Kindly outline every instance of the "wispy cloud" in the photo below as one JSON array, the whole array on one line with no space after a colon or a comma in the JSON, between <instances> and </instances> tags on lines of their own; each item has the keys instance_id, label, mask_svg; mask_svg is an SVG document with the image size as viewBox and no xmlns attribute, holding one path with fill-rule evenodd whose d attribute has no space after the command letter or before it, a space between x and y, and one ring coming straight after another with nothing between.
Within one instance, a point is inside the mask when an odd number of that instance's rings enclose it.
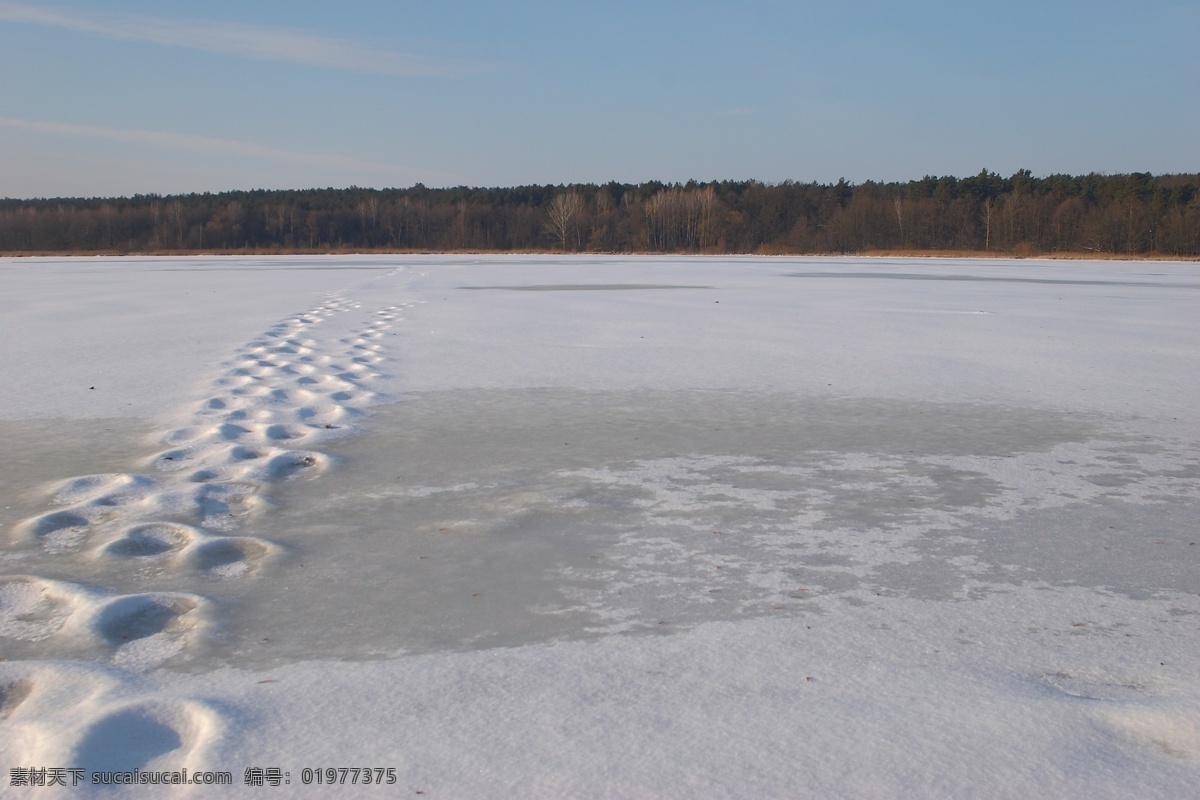
<instances>
[{"instance_id":1,"label":"wispy cloud","mask_svg":"<svg viewBox=\"0 0 1200 800\"><path fill-rule=\"evenodd\" d=\"M171 132L113 128L100 126L81 125L0 117L0 126L63 135L100 139L227 156L247 157L306 166L349 171L354 173L439 183L449 182L449 176L430 173L398 165L371 161L337 154L300 152L232 140Z\"/></svg>"},{"instance_id":2,"label":"wispy cloud","mask_svg":"<svg viewBox=\"0 0 1200 800\"><path fill-rule=\"evenodd\" d=\"M0 2L0 21L41 25L98 35L110 39L146 42L166 46L182 47L231 56L359 72L406 76L448 76L464 71L450 63L402 52L373 48L358 40L326 36L298 29L253 25L215 20L134 15L98 15L4 1Z\"/></svg>"}]
</instances>

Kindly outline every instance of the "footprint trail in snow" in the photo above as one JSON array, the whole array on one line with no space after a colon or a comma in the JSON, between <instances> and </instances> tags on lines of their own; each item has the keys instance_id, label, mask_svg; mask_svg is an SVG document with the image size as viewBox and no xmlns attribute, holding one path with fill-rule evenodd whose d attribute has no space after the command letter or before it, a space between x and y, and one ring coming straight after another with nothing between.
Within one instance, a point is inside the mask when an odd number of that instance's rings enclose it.
<instances>
[{"instance_id":1,"label":"footprint trail in snow","mask_svg":"<svg viewBox=\"0 0 1200 800\"><path fill-rule=\"evenodd\" d=\"M334 295L310 310L285 319L239 350L186 423L160 437L166 448L146 458L146 473L112 473L72 477L50 488L53 509L17 524L11 534L16 544L34 548L53 564L55 578L32 574L0 575L0 640L10 658L81 657L137 670L180 661L217 623L214 600L193 592L163 589L162 583L194 584L197 577L217 582L252 578L284 554L280 544L236 532L246 520L269 508L271 487L282 482L315 477L330 467L331 459L319 450L320 442L357 430L357 420L378 396L369 389L382 359L380 337L400 319L401 305L390 305L375 312L330 347L317 338L324 323L358 313L362 304ZM128 566L147 591L113 592L84 582L88 577Z\"/></svg>"}]
</instances>

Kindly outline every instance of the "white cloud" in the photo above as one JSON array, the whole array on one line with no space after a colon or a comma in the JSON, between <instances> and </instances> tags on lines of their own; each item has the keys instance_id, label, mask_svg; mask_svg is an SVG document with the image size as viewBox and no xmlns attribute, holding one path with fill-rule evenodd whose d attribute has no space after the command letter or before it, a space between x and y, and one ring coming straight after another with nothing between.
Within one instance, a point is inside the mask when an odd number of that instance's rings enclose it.
<instances>
[{"instance_id":1,"label":"white cloud","mask_svg":"<svg viewBox=\"0 0 1200 800\"><path fill-rule=\"evenodd\" d=\"M441 183L448 177L424 172L399 165L376 162L330 153L307 153L224 139L171 132L112 128L100 126L81 125L0 117L0 126L54 134L101 139L228 156L248 157L306 166L349 171L357 173Z\"/></svg>"},{"instance_id":2,"label":"white cloud","mask_svg":"<svg viewBox=\"0 0 1200 800\"><path fill-rule=\"evenodd\" d=\"M368 73L408 76L447 76L459 71L448 64L424 57L388 50L376 49L352 39L332 37L294 29L201 19L160 17L141 15L98 16L4 1L0 1L0 21L42 25L98 35L110 39L146 42L166 46L184 47L224 55Z\"/></svg>"}]
</instances>

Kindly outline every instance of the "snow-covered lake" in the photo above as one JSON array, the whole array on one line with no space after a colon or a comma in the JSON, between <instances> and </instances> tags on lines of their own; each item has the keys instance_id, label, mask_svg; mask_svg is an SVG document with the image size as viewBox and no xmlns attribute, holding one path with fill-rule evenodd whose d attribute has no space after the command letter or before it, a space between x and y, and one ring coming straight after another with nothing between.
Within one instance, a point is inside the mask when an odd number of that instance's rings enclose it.
<instances>
[{"instance_id":1,"label":"snow-covered lake","mask_svg":"<svg viewBox=\"0 0 1200 800\"><path fill-rule=\"evenodd\" d=\"M395 785L356 786L353 796L508 797L1200 797L1200 272L1195 264L948 259L364 256L359 257L0 259L0 531L0 795L22 769L230 771L233 788L143 786L136 796L345 796L346 790L302 783L328 766L394 769ZM280 788L243 786L247 769L279 769ZM113 790L83 785L55 794L117 796Z\"/></svg>"}]
</instances>

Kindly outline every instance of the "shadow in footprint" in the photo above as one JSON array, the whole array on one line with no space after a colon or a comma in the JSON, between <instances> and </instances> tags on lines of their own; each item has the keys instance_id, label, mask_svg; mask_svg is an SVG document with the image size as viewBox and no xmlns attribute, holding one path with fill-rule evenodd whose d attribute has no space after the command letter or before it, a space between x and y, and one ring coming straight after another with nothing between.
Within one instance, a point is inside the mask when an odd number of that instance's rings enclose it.
<instances>
[{"instance_id":1,"label":"shadow in footprint","mask_svg":"<svg viewBox=\"0 0 1200 800\"><path fill-rule=\"evenodd\" d=\"M120 598L108 604L101 612L96 624L96 629L100 636L111 644L119 645L165 632L182 632L193 626L184 617L198 606L195 599L184 596L166 595L134 595Z\"/></svg>"},{"instance_id":2,"label":"shadow in footprint","mask_svg":"<svg viewBox=\"0 0 1200 800\"><path fill-rule=\"evenodd\" d=\"M261 562L275 553L276 548L266 542L249 537L231 537L210 540L197 546L190 556L190 563L194 569L206 573L211 577L235 577L255 570Z\"/></svg>"},{"instance_id":3,"label":"shadow in footprint","mask_svg":"<svg viewBox=\"0 0 1200 800\"><path fill-rule=\"evenodd\" d=\"M228 452L231 458L238 461L253 460L263 457L264 453L256 448L247 447L242 445L237 445Z\"/></svg>"},{"instance_id":4,"label":"shadow in footprint","mask_svg":"<svg viewBox=\"0 0 1200 800\"><path fill-rule=\"evenodd\" d=\"M87 539L90 522L85 516L69 511L58 511L42 515L26 523L26 529L29 536L53 553L60 553L77 549L83 545Z\"/></svg>"},{"instance_id":5,"label":"shadow in footprint","mask_svg":"<svg viewBox=\"0 0 1200 800\"><path fill-rule=\"evenodd\" d=\"M220 437L228 441L234 441L250 433L251 430L242 426L231 423L226 423L219 426L218 431Z\"/></svg>"},{"instance_id":6,"label":"shadow in footprint","mask_svg":"<svg viewBox=\"0 0 1200 800\"><path fill-rule=\"evenodd\" d=\"M299 438L305 435L308 432L302 428L289 426L281 424L276 424L268 427L265 432L268 439L275 441L282 441Z\"/></svg>"},{"instance_id":7,"label":"shadow in footprint","mask_svg":"<svg viewBox=\"0 0 1200 800\"><path fill-rule=\"evenodd\" d=\"M319 455L315 453L299 452L288 452L276 456L268 462L266 473L270 480L279 481L290 479L303 471L320 465Z\"/></svg>"},{"instance_id":8,"label":"shadow in footprint","mask_svg":"<svg viewBox=\"0 0 1200 800\"><path fill-rule=\"evenodd\" d=\"M104 549L105 553L116 556L140 558L157 556L187 544L196 535L191 530L180 525L168 523L151 523L137 526L127 531L125 536L108 544Z\"/></svg>"},{"instance_id":9,"label":"shadow in footprint","mask_svg":"<svg viewBox=\"0 0 1200 800\"><path fill-rule=\"evenodd\" d=\"M156 718L146 710L134 708L117 712L93 724L75 750L72 766L79 766L90 771L129 771L144 768L156 759L182 747L183 743L178 732L167 723Z\"/></svg>"},{"instance_id":10,"label":"shadow in footprint","mask_svg":"<svg viewBox=\"0 0 1200 800\"><path fill-rule=\"evenodd\" d=\"M0 684L0 720L7 719L28 696L31 693L33 686L31 681L19 679Z\"/></svg>"},{"instance_id":11,"label":"shadow in footprint","mask_svg":"<svg viewBox=\"0 0 1200 800\"><path fill-rule=\"evenodd\" d=\"M185 468L194 456L192 448L179 448L158 454L155 463L158 469L165 471L171 471Z\"/></svg>"}]
</instances>

